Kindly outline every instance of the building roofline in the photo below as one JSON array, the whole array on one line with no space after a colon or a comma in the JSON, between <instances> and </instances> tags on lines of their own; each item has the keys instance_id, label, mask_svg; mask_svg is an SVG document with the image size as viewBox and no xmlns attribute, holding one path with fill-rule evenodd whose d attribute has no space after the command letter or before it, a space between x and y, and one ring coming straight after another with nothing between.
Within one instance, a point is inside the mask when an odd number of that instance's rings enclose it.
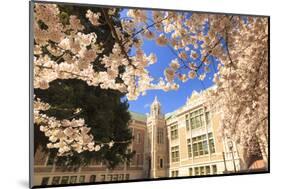
<instances>
[{"instance_id":1,"label":"building roofline","mask_svg":"<svg viewBox=\"0 0 281 189\"><path fill-rule=\"evenodd\" d=\"M144 114L133 111L129 111L130 115L131 115L131 119L141 121L146 122L147 118L148 117Z\"/></svg>"},{"instance_id":2,"label":"building roofline","mask_svg":"<svg viewBox=\"0 0 281 189\"><path fill-rule=\"evenodd\" d=\"M180 112L178 111L186 107L187 103L187 101L185 104L179 107L173 111L169 112L164 115L165 119L168 119L172 117L178 113ZM206 91L215 89L218 87L215 85L213 85L203 90L198 91L194 90L192 92L190 98L194 93L195 92L199 94L199 95Z\"/></svg>"}]
</instances>

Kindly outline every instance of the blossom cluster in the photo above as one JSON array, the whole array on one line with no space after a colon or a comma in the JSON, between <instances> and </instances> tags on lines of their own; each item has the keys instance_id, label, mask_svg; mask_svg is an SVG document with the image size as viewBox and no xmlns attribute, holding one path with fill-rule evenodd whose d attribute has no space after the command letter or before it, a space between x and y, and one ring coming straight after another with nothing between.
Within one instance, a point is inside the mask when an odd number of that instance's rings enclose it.
<instances>
[{"instance_id":1,"label":"blossom cluster","mask_svg":"<svg viewBox=\"0 0 281 189\"><path fill-rule=\"evenodd\" d=\"M58 79L69 79L76 78L86 81L89 85L98 86L104 89L111 89L118 90L127 94L128 99L132 100L135 99L146 90L158 88L172 89L176 89L175 85L159 83L153 83L154 79L148 73L147 67L157 61L156 55L152 53L148 56L142 51L140 41L131 41L124 43L122 47L116 42L111 52L108 56L104 56L100 59L99 63L105 66L106 71L96 72L93 68L93 64L99 54L102 54L103 49L100 45L96 43L98 36L94 33L83 34L84 27L76 16L70 16L70 25L63 25L60 21L59 16L59 8L54 4L36 4L35 8L34 31L35 44L34 51L34 88L47 89L51 81ZM99 26L99 21L100 13L93 13L89 9L85 15L94 26ZM132 11L136 22L140 22L144 21L146 17L143 11ZM137 46L137 50L135 55L128 58L127 59L121 48L124 48L127 54L131 45ZM121 32L121 28L115 26L116 32L121 41L125 39ZM57 57L55 60L42 51L46 48L51 55ZM120 73L119 68L123 66L127 67L125 73ZM39 24L42 21L48 28L41 28ZM115 78L122 78L123 83L117 83ZM126 28L135 27L132 24Z\"/></svg>"},{"instance_id":2,"label":"blossom cluster","mask_svg":"<svg viewBox=\"0 0 281 189\"><path fill-rule=\"evenodd\" d=\"M58 79L69 79L73 78L82 80L93 86L99 86L104 89L114 89L125 93L129 100L135 100L140 95L145 95L147 90L161 89L165 91L179 89L179 82L184 82L197 78L204 81L214 64L219 70L214 76L214 81L218 87L212 95L213 100L223 113L223 128L225 135L234 136L243 146L250 146L251 141L254 136L260 136L260 146L266 146L267 130L268 94L267 78L268 74L267 64L268 46L267 19L260 17L255 18L226 15L195 13L183 13L168 11L151 11L136 9L128 9L126 18L121 19L121 26L115 25L111 17L116 9L104 9L108 14L95 13L89 10L84 15L95 28L101 26L101 16L109 17L110 22L106 23L111 29L112 37L116 40L112 52L107 55L103 55L103 46L97 43L98 36L94 33L83 33L84 27L75 15L69 16L69 24L62 24L59 18L60 9L54 4L35 4L34 24L34 88L48 89L51 81ZM151 76L148 70L149 66L157 62L157 55L153 53L147 55L143 49L144 40L152 40L161 47L167 47L175 57L169 60L170 64L164 71L163 76L156 79ZM85 145L60 149L64 152L89 150L93 150L92 138L86 126L79 126L65 131L67 135L62 135L68 139L68 135L82 137L79 141L91 142L92 148ZM60 125L59 128L64 128L64 122L48 117L50 125ZM98 57L98 63L105 67L105 71L95 71L93 67ZM66 123L72 124L84 125L81 120L72 120ZM50 130L48 126L43 126L41 130L45 133ZM43 118L45 115L38 112L37 116ZM134 47L134 52L128 52ZM120 78L123 82L116 82ZM48 147L54 147L53 143ZM124 71L120 72L121 66ZM83 135L87 136L84 140Z\"/></svg>"},{"instance_id":3,"label":"blossom cluster","mask_svg":"<svg viewBox=\"0 0 281 189\"><path fill-rule=\"evenodd\" d=\"M100 151L100 145L95 143L93 140L93 136L90 132L90 128L86 126L83 119L76 119L68 120L66 119L62 120L58 120L54 117L50 117L45 114L41 113L41 111L45 111L49 109L50 105L41 101L38 97L34 101L34 123L40 127L40 131L44 132L45 136L48 138L49 142L47 145L47 148L54 148L58 149L58 156L69 155L73 154L74 151L80 153L85 150L94 151Z\"/></svg>"},{"instance_id":4,"label":"blossom cluster","mask_svg":"<svg viewBox=\"0 0 281 189\"><path fill-rule=\"evenodd\" d=\"M222 122L222 133L235 141L239 141L239 144L246 148L248 152L254 154L259 150L266 159L268 156L268 99L268 34L268 23L266 18L248 18L247 25L241 17L234 17L232 20L232 25L233 29L227 32L227 45L228 47L226 56L221 56L221 63L218 67L219 71L214 77L214 81L217 86L217 90L212 94L213 106L219 108L223 117ZM258 145L254 143L257 139Z\"/></svg>"}]
</instances>

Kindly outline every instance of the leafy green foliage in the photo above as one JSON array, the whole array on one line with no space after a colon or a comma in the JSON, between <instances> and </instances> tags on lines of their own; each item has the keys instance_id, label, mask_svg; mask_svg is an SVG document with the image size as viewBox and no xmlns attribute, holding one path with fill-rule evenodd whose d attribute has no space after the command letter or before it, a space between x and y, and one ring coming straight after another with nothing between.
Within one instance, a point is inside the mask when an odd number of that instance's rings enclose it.
<instances>
[{"instance_id":1,"label":"leafy green foliage","mask_svg":"<svg viewBox=\"0 0 281 189\"><path fill-rule=\"evenodd\" d=\"M127 152L127 148L132 138L130 131L128 128L128 123L130 119L130 115L128 111L128 105L127 101L122 101L123 94L118 91L101 89L97 87L88 86L84 81L72 79L74 80L57 80L51 83L48 90L35 89L36 96L46 102L52 104L52 108L45 112L49 116L54 116L58 119L84 118L88 127L90 127L96 143L107 143L111 141L116 141L113 147L109 149L106 145L97 152L87 152L77 153L69 157L58 157L58 165L67 162L69 166L78 165L76 166L87 165L93 157L97 160L104 160L109 167L113 167L120 163L130 159L132 154ZM77 108L82 108L81 112L77 114L73 114ZM35 138L35 140L42 140L41 136L40 138ZM128 141L127 143L118 143L119 142Z\"/></svg>"}]
</instances>

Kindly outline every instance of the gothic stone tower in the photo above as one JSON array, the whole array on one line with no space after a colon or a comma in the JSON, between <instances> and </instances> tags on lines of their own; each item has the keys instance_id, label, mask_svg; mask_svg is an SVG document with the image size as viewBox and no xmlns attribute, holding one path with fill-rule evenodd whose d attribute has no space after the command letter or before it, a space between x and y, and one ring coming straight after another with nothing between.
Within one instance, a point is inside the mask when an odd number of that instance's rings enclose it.
<instances>
[{"instance_id":1,"label":"gothic stone tower","mask_svg":"<svg viewBox=\"0 0 281 189\"><path fill-rule=\"evenodd\" d=\"M167 129L164 116L161 112L161 105L156 96L150 108L150 112L147 119L147 130L148 142L147 149L148 171L148 177L152 178L167 177L168 177L168 169L169 159L167 133Z\"/></svg>"}]
</instances>

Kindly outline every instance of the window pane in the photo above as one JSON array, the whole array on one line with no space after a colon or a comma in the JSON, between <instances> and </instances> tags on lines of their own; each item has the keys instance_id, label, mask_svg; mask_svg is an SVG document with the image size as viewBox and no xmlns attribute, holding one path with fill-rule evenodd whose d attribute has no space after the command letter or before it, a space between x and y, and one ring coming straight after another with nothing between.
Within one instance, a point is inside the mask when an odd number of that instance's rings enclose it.
<instances>
[{"instance_id":1,"label":"window pane","mask_svg":"<svg viewBox=\"0 0 281 189\"><path fill-rule=\"evenodd\" d=\"M85 181L85 176L80 176L79 181L79 183L84 183Z\"/></svg>"},{"instance_id":2,"label":"window pane","mask_svg":"<svg viewBox=\"0 0 281 189\"><path fill-rule=\"evenodd\" d=\"M163 144L164 138L163 140L164 136L164 132L163 128L157 128L157 143L159 144Z\"/></svg>"},{"instance_id":3,"label":"window pane","mask_svg":"<svg viewBox=\"0 0 281 189\"><path fill-rule=\"evenodd\" d=\"M69 176L63 176L61 182L61 184L68 184Z\"/></svg>"},{"instance_id":4,"label":"window pane","mask_svg":"<svg viewBox=\"0 0 281 189\"><path fill-rule=\"evenodd\" d=\"M90 182L95 182L96 180L96 175L91 175L90 178Z\"/></svg>"},{"instance_id":5,"label":"window pane","mask_svg":"<svg viewBox=\"0 0 281 189\"><path fill-rule=\"evenodd\" d=\"M191 128L194 129L195 127L195 119L193 118L191 118Z\"/></svg>"},{"instance_id":6,"label":"window pane","mask_svg":"<svg viewBox=\"0 0 281 189\"><path fill-rule=\"evenodd\" d=\"M129 180L129 176L131 175L127 174L126 175L126 180Z\"/></svg>"},{"instance_id":7,"label":"window pane","mask_svg":"<svg viewBox=\"0 0 281 189\"><path fill-rule=\"evenodd\" d=\"M76 183L77 177L78 176L71 176L70 179L70 184L72 184Z\"/></svg>"},{"instance_id":8,"label":"window pane","mask_svg":"<svg viewBox=\"0 0 281 189\"><path fill-rule=\"evenodd\" d=\"M123 180L124 178L124 174L120 174L119 176L119 180Z\"/></svg>"},{"instance_id":9,"label":"window pane","mask_svg":"<svg viewBox=\"0 0 281 189\"><path fill-rule=\"evenodd\" d=\"M107 179L108 181L112 181L113 177L113 175L109 174L108 176L107 174Z\"/></svg>"},{"instance_id":10,"label":"window pane","mask_svg":"<svg viewBox=\"0 0 281 189\"><path fill-rule=\"evenodd\" d=\"M210 149L211 153L215 153L215 151L214 140L212 139L209 140Z\"/></svg>"},{"instance_id":11,"label":"window pane","mask_svg":"<svg viewBox=\"0 0 281 189\"><path fill-rule=\"evenodd\" d=\"M43 177L41 184L43 186L44 186L48 185L49 177Z\"/></svg>"},{"instance_id":12,"label":"window pane","mask_svg":"<svg viewBox=\"0 0 281 189\"><path fill-rule=\"evenodd\" d=\"M198 156L205 155L211 152L212 153L216 152L215 151L214 140L211 138L209 138L209 145L208 147L207 136L205 133L204 135L202 135L195 137L192 138L192 146L193 150L192 151L190 150L190 152L188 151L190 157L192 155L189 153L193 152L193 156L195 157ZM191 143L190 139L187 139L188 146L188 150L192 148L188 145ZM209 136L212 136L212 133L209 133ZM209 151L209 147L210 145L210 149Z\"/></svg>"},{"instance_id":13,"label":"window pane","mask_svg":"<svg viewBox=\"0 0 281 189\"><path fill-rule=\"evenodd\" d=\"M199 151L199 155L203 155L204 154L203 150L203 146L202 142L199 142L198 145Z\"/></svg>"},{"instance_id":14,"label":"window pane","mask_svg":"<svg viewBox=\"0 0 281 189\"><path fill-rule=\"evenodd\" d=\"M196 143L194 144L193 145L193 154L195 157L198 156L198 152L197 143Z\"/></svg>"},{"instance_id":15,"label":"window pane","mask_svg":"<svg viewBox=\"0 0 281 189\"><path fill-rule=\"evenodd\" d=\"M179 126L175 125L171 127L171 139L175 139L178 138L178 127Z\"/></svg>"},{"instance_id":16,"label":"window pane","mask_svg":"<svg viewBox=\"0 0 281 189\"><path fill-rule=\"evenodd\" d=\"M62 177L56 176L54 177L53 177L52 181L52 185L58 185L60 181L60 178Z\"/></svg>"},{"instance_id":17,"label":"window pane","mask_svg":"<svg viewBox=\"0 0 281 189\"><path fill-rule=\"evenodd\" d=\"M177 177L179 173L178 171L172 171L172 177Z\"/></svg>"},{"instance_id":18,"label":"window pane","mask_svg":"<svg viewBox=\"0 0 281 189\"><path fill-rule=\"evenodd\" d=\"M193 174L193 169L191 168L189 168L189 176L192 176Z\"/></svg>"},{"instance_id":19,"label":"window pane","mask_svg":"<svg viewBox=\"0 0 281 189\"><path fill-rule=\"evenodd\" d=\"M204 115L202 115L204 114L200 115L200 127L203 126L204 120Z\"/></svg>"},{"instance_id":20,"label":"window pane","mask_svg":"<svg viewBox=\"0 0 281 189\"><path fill-rule=\"evenodd\" d=\"M160 168L163 168L163 159L161 157L160 162Z\"/></svg>"},{"instance_id":21,"label":"window pane","mask_svg":"<svg viewBox=\"0 0 281 189\"><path fill-rule=\"evenodd\" d=\"M206 135L202 135L202 140L205 140L207 138Z\"/></svg>"},{"instance_id":22,"label":"window pane","mask_svg":"<svg viewBox=\"0 0 281 189\"><path fill-rule=\"evenodd\" d=\"M200 167L200 175L205 175L205 172L204 167Z\"/></svg>"},{"instance_id":23,"label":"window pane","mask_svg":"<svg viewBox=\"0 0 281 189\"><path fill-rule=\"evenodd\" d=\"M208 148L207 141L203 141L203 148L204 154L208 154Z\"/></svg>"},{"instance_id":24,"label":"window pane","mask_svg":"<svg viewBox=\"0 0 281 189\"><path fill-rule=\"evenodd\" d=\"M141 133L137 133L137 143L140 144L141 142Z\"/></svg>"},{"instance_id":25,"label":"window pane","mask_svg":"<svg viewBox=\"0 0 281 189\"><path fill-rule=\"evenodd\" d=\"M171 148L171 150L172 162L180 161L179 160L179 146L175 146Z\"/></svg>"},{"instance_id":26,"label":"window pane","mask_svg":"<svg viewBox=\"0 0 281 189\"><path fill-rule=\"evenodd\" d=\"M189 130L189 120L186 120L186 129Z\"/></svg>"},{"instance_id":27,"label":"window pane","mask_svg":"<svg viewBox=\"0 0 281 189\"><path fill-rule=\"evenodd\" d=\"M212 166L213 172L213 174L217 174L217 166L215 165Z\"/></svg>"},{"instance_id":28,"label":"window pane","mask_svg":"<svg viewBox=\"0 0 281 189\"><path fill-rule=\"evenodd\" d=\"M113 179L111 180L116 181L118 180L118 175L116 174L114 176L113 174Z\"/></svg>"},{"instance_id":29,"label":"window pane","mask_svg":"<svg viewBox=\"0 0 281 189\"><path fill-rule=\"evenodd\" d=\"M195 169L195 175L199 175L199 168L197 166Z\"/></svg>"},{"instance_id":30,"label":"window pane","mask_svg":"<svg viewBox=\"0 0 281 189\"><path fill-rule=\"evenodd\" d=\"M188 148L188 157L192 157L191 145L189 143Z\"/></svg>"},{"instance_id":31,"label":"window pane","mask_svg":"<svg viewBox=\"0 0 281 189\"><path fill-rule=\"evenodd\" d=\"M210 173L210 166L206 166L206 174L209 175Z\"/></svg>"},{"instance_id":32,"label":"window pane","mask_svg":"<svg viewBox=\"0 0 281 189\"><path fill-rule=\"evenodd\" d=\"M105 175L101 175L101 180L102 182L105 181Z\"/></svg>"},{"instance_id":33,"label":"window pane","mask_svg":"<svg viewBox=\"0 0 281 189\"><path fill-rule=\"evenodd\" d=\"M206 112L206 124L208 125L210 122L210 116L209 112Z\"/></svg>"}]
</instances>

